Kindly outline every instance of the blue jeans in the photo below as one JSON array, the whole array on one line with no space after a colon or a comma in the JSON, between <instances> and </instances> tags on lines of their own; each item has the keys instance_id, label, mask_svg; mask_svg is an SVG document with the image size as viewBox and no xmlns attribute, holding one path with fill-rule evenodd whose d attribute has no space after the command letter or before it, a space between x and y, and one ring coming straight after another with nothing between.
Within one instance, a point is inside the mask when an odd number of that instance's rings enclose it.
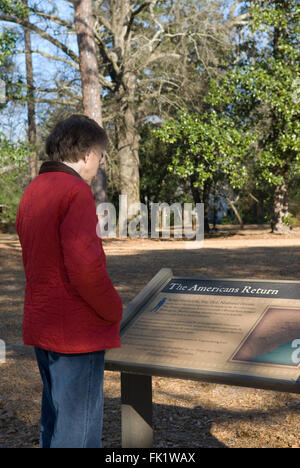
<instances>
[{"instance_id":1,"label":"blue jeans","mask_svg":"<svg viewBox=\"0 0 300 468\"><path fill-rule=\"evenodd\" d=\"M40 348L35 348L36 357L43 383L40 442L41 448L102 448L103 401L103 386L105 350L96 352L81 354L62 354L44 350Z\"/></svg>"}]
</instances>

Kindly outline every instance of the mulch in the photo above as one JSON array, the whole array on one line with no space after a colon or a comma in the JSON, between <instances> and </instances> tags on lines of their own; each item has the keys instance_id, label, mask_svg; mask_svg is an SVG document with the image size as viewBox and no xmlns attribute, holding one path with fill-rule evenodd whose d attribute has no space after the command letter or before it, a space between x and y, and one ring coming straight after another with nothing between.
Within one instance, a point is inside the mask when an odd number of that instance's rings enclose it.
<instances>
[{"instance_id":1,"label":"mulch","mask_svg":"<svg viewBox=\"0 0 300 468\"><path fill-rule=\"evenodd\" d=\"M153 411L154 447L212 447L217 448L300 447L300 395L169 378L153 377ZM107 257L108 271L126 306L157 272L164 267L172 268L174 275L195 277L200 276L231 278L282 279L300 280L300 232L296 231L291 235L274 238L267 229L255 230L248 229L210 238L201 250L184 249L178 241L130 240L104 240L103 244ZM40 378L32 348L22 346L21 329L25 280L21 253L16 234L0 234L0 339L5 340L7 347L6 364L0 364L0 448L37 448L39 444L39 430L41 387ZM103 432L103 447L121 448L120 374L105 371L105 408Z\"/></svg>"}]
</instances>

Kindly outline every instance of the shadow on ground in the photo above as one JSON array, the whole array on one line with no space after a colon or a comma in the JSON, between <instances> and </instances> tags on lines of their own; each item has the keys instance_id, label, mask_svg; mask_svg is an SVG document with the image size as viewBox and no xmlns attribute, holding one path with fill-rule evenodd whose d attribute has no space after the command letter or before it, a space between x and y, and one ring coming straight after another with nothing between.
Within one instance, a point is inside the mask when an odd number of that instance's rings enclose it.
<instances>
[{"instance_id":1,"label":"shadow on ground","mask_svg":"<svg viewBox=\"0 0 300 468\"><path fill-rule=\"evenodd\" d=\"M174 276L224 278L241 278L275 280L300 280L300 247L280 247L222 248L222 240L219 248L204 248L197 250L171 250L133 251L127 250L119 254L107 252L107 264L109 273L126 306L161 268L172 268ZM22 347L12 346L22 342L21 326L23 311L23 299L25 279L22 267L22 257L20 252L7 252L0 248L0 338L8 343L7 364L0 366L0 447L38 447L41 384L33 353L29 351L24 352ZM174 404L163 404L155 402L155 391L153 409L155 434L154 447L224 447L228 444L214 435L214 425L236 426L237 446L243 446L243 442L247 437L247 444L252 437L252 447L265 445L259 439L262 433L258 431L256 424L264 423L267 432L271 421L276 418L275 426L287 432L281 424L289 419L291 412L295 417L288 428L293 428L300 412L299 402L286 398L279 394L272 407L264 407L264 401L260 409L239 412L224 408L205 408L197 403L192 409ZM105 402L105 415L103 437L105 447L120 447L121 442L120 426L120 399L108 393ZM206 387L199 383L203 395L217 386ZM176 395L176 387L168 397L175 399L183 397ZM244 420L251 423L247 429L241 429ZM284 442L277 442L283 447ZM260 395L268 395L267 391Z\"/></svg>"},{"instance_id":2,"label":"shadow on ground","mask_svg":"<svg viewBox=\"0 0 300 468\"><path fill-rule=\"evenodd\" d=\"M289 394L261 391L257 391L261 398L270 397L273 405L266 408L258 406L252 409L238 411L229 407L233 400L241 398L245 394L242 388L196 382L198 398L193 400L194 396L185 388L190 382L176 379L160 379L162 386L157 387L157 379L153 376L153 413L154 447L224 448L228 445L216 435L216 430L223 427L233 433L240 447L245 443L254 446L264 446L264 427L277 426L282 430L282 422L286 420L292 412L294 419L299 419L300 409L299 399L295 398L289 400ZM8 352L7 368L14 366L13 381L1 378L0 421L0 448L39 447L39 420L40 414L41 384L35 361L33 349L29 347L11 346ZM119 390L120 373L108 372L105 376L105 400L103 438L103 446L107 448L121 448L121 406ZM220 406L220 399L216 398L215 405L206 408L205 395L209 392L223 396L222 406L228 402L228 408ZM2 365L0 369L2 377L6 376L6 367ZM191 402L202 400L204 404L197 404L191 408ZM162 398L169 404L161 404Z\"/></svg>"}]
</instances>

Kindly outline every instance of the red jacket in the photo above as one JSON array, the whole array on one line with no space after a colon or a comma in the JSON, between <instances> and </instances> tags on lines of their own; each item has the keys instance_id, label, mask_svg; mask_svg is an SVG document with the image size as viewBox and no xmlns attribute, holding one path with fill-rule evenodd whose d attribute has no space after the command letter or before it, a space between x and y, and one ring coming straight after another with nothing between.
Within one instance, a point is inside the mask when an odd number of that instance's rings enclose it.
<instances>
[{"instance_id":1,"label":"red jacket","mask_svg":"<svg viewBox=\"0 0 300 468\"><path fill-rule=\"evenodd\" d=\"M97 218L94 199L90 186L82 179L78 173L63 163L47 161L42 166L39 174L27 187L21 199L17 214L16 225L22 249L26 283L23 324L23 339L25 344L61 353L82 353L120 347L119 329L122 312L122 302L107 272L106 259L101 240L96 234Z\"/></svg>"}]
</instances>

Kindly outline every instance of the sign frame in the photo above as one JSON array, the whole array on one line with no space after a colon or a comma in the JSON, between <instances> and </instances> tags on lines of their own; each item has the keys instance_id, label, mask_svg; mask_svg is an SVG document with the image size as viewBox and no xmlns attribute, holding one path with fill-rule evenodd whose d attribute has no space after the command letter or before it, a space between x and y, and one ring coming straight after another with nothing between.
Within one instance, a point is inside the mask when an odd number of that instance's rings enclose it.
<instances>
[{"instance_id":1,"label":"sign frame","mask_svg":"<svg viewBox=\"0 0 300 468\"><path fill-rule=\"evenodd\" d=\"M120 372L121 376L121 404L122 426L122 447L130 448L153 447L152 408L152 376L156 376L199 381L225 385L229 385L300 394L300 368L299 377L295 383L288 380L251 375L226 373L215 371L189 369L185 368L136 363L112 359L108 349L105 359L105 370L109 371ZM162 268L129 304L124 311L120 329L121 338L133 321L143 313L153 299L153 296L157 294L168 284L171 279L184 279L179 276L174 276L172 270L168 268ZM210 278L200 275L196 277L185 277L184 280L227 281L248 281L254 283L287 283L300 285L300 281L278 280L264 280L249 278Z\"/></svg>"},{"instance_id":2,"label":"sign frame","mask_svg":"<svg viewBox=\"0 0 300 468\"><path fill-rule=\"evenodd\" d=\"M262 389L280 391L300 394L300 368L299 371L299 378L296 383L292 383L288 380L239 374L226 374L222 372L194 370L177 367L162 366L149 364L129 363L110 359L108 350L106 354L106 370L116 371L154 376L169 377L195 380L228 385L234 385ZM172 269L164 268L159 271L126 308L121 324L121 337L131 325L132 321L142 314L152 300L154 295L164 288L171 279L180 279L181 277L173 275ZM246 278L211 278L199 276L197 278L191 277L185 277L184 280L231 281L246 281L258 283L272 283L299 284L300 289L300 281L276 280L261 280Z\"/></svg>"}]
</instances>

